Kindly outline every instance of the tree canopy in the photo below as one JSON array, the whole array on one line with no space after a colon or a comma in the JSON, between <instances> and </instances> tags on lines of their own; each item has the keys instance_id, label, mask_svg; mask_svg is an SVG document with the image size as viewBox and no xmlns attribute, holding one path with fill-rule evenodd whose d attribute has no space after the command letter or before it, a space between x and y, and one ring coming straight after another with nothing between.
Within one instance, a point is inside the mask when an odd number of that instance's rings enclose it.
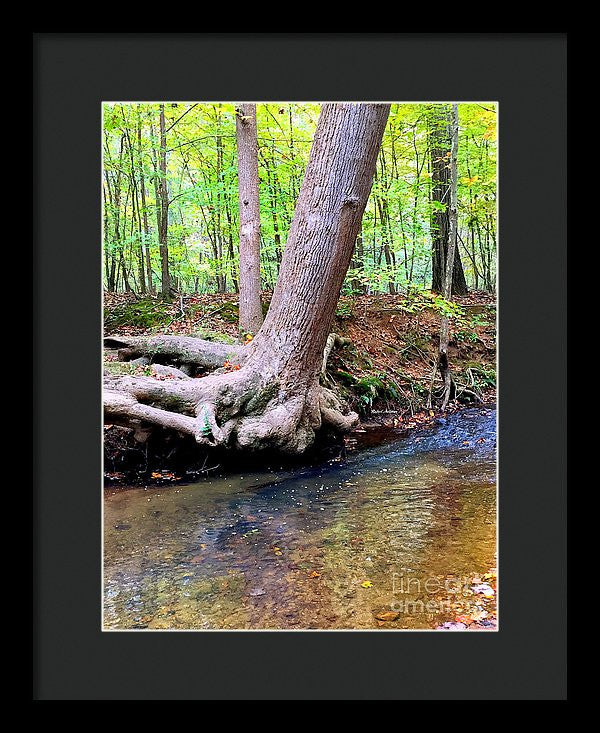
<instances>
[{"instance_id":1,"label":"tree canopy","mask_svg":"<svg viewBox=\"0 0 600 733\"><path fill-rule=\"evenodd\" d=\"M237 292L239 280L238 162L236 144L236 105L232 103L116 103L103 104L104 287L112 291L155 292L161 289L160 223L165 216L170 286L180 293ZM342 293L400 292L432 286L432 245L436 232L436 211L448 206L433 195L435 159L431 141L437 115L450 104L392 103L379 155L373 184ZM321 107L315 103L257 103L257 119L262 289L268 291L274 288ZM497 107L493 102L459 103L458 186L458 251L469 289L495 290L497 225L496 142ZM161 144L160 106L164 107L164 148Z\"/></svg>"}]
</instances>

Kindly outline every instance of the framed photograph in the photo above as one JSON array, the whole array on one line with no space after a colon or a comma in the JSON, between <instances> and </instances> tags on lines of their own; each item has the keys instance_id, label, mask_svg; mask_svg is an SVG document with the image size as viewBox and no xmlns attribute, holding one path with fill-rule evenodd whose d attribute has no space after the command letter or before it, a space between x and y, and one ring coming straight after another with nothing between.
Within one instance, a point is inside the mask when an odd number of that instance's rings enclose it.
<instances>
[{"instance_id":1,"label":"framed photograph","mask_svg":"<svg viewBox=\"0 0 600 733\"><path fill-rule=\"evenodd\" d=\"M566 699L566 390L566 79L566 34L41 34L34 34L36 203L37 421L35 563L36 577L34 699L51 699L464 699Z\"/></svg>"}]
</instances>

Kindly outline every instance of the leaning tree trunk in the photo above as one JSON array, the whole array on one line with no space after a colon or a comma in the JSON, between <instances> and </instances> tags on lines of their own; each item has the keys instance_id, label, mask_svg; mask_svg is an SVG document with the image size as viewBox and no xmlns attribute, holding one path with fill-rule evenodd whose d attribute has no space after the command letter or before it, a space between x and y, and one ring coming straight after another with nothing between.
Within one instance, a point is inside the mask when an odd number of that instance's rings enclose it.
<instances>
[{"instance_id":1,"label":"leaning tree trunk","mask_svg":"<svg viewBox=\"0 0 600 733\"><path fill-rule=\"evenodd\" d=\"M263 316L261 300L260 257L260 228L258 158L256 104L240 104L236 109L236 133L238 156L238 178L240 229L239 260L239 331L248 331L255 335L263 323Z\"/></svg>"},{"instance_id":2,"label":"leaning tree trunk","mask_svg":"<svg viewBox=\"0 0 600 733\"><path fill-rule=\"evenodd\" d=\"M437 293L443 292L450 231L450 180L451 134L450 108L446 105L435 105L431 107L430 130L430 148L432 171L432 200L441 205L434 208L431 216L432 242L432 290ZM454 295L465 295L468 290L458 247L455 252L451 283Z\"/></svg>"},{"instance_id":3,"label":"leaning tree trunk","mask_svg":"<svg viewBox=\"0 0 600 733\"><path fill-rule=\"evenodd\" d=\"M325 424L339 431L347 431L359 420L354 413L346 414L334 393L319 383L324 351L342 283L346 274L373 179L375 164L389 111L389 104L323 104L272 301L266 319L254 340L242 348L241 368L227 373L215 374L199 379L185 378L160 381L151 377L107 377L105 381L105 409L108 419L150 422L192 434L199 443L250 449L274 449L293 454L302 453L311 445L318 430Z\"/></svg>"}]
</instances>

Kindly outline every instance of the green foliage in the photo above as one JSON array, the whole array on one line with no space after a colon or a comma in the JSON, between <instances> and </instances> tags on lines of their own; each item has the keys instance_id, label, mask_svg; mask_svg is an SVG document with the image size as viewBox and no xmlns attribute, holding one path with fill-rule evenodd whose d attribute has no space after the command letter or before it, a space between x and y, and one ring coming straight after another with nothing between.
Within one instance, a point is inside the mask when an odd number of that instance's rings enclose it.
<instances>
[{"instance_id":1,"label":"green foliage","mask_svg":"<svg viewBox=\"0 0 600 733\"><path fill-rule=\"evenodd\" d=\"M358 397L359 405L359 410L364 414L368 413L372 408L374 403L377 399L386 398L396 400L400 399L400 392L397 385L384 372L376 375L370 375L362 378L356 381L353 386L354 391Z\"/></svg>"},{"instance_id":2,"label":"green foliage","mask_svg":"<svg viewBox=\"0 0 600 733\"><path fill-rule=\"evenodd\" d=\"M184 292L233 291L239 276L239 225L234 104L211 103L165 104L167 159L169 269L175 289ZM392 104L378 160L375 179L362 221L361 238L343 286L343 294L406 291L414 287L427 288L431 277L432 214L446 205L432 199L431 132L440 104ZM130 289L142 294L142 276L149 258L154 289L160 286L161 265L158 241L159 127L159 104L147 103L107 103L103 104L104 228L105 284L117 290ZM261 278L264 291L274 288L321 107L313 103L261 103L257 105L259 189L261 216ZM496 109L494 103L459 103L459 248L467 279L472 287L491 289L495 286L496 221Z\"/></svg>"},{"instance_id":3,"label":"green foliage","mask_svg":"<svg viewBox=\"0 0 600 733\"><path fill-rule=\"evenodd\" d=\"M441 316L445 316L452 319L459 319L463 318L465 312L463 308L455 302L446 300L440 295L432 292L416 284L409 289L405 299L398 307L401 311L412 314L421 312L427 309L432 309Z\"/></svg>"},{"instance_id":4,"label":"green foliage","mask_svg":"<svg viewBox=\"0 0 600 733\"><path fill-rule=\"evenodd\" d=\"M208 329L198 329L192 336L203 339L208 341L212 341L219 342L227 344L235 344L237 343L236 339L227 334L212 330Z\"/></svg>"},{"instance_id":5,"label":"green foliage","mask_svg":"<svg viewBox=\"0 0 600 733\"><path fill-rule=\"evenodd\" d=\"M477 332L466 329L462 329L455 332L454 335L455 340L459 342L465 342L467 341L473 343L477 342L478 338Z\"/></svg>"},{"instance_id":6,"label":"green foliage","mask_svg":"<svg viewBox=\"0 0 600 733\"><path fill-rule=\"evenodd\" d=\"M493 323L485 313L480 313L474 314L469 317L465 316L464 310L456 317L455 322L456 326L454 332L454 337L457 342L467 342L474 343L479 340L479 336L476 330L477 327L488 326Z\"/></svg>"},{"instance_id":7,"label":"green foliage","mask_svg":"<svg viewBox=\"0 0 600 733\"><path fill-rule=\"evenodd\" d=\"M338 302L335 314L337 318L342 319L349 319L353 316L352 309L352 304L347 302Z\"/></svg>"},{"instance_id":8,"label":"green foliage","mask_svg":"<svg viewBox=\"0 0 600 733\"><path fill-rule=\"evenodd\" d=\"M466 376L472 378L475 386L481 389L492 388L496 386L496 372L495 365L489 365L477 362L469 362L465 365L464 369Z\"/></svg>"},{"instance_id":9,"label":"green foliage","mask_svg":"<svg viewBox=\"0 0 600 733\"><path fill-rule=\"evenodd\" d=\"M198 418L198 422L200 426L200 432L205 436L212 434L212 429L210 423L208 412L206 407L203 406L200 411Z\"/></svg>"},{"instance_id":10,"label":"green foliage","mask_svg":"<svg viewBox=\"0 0 600 733\"><path fill-rule=\"evenodd\" d=\"M336 380L342 383L347 386L353 387L357 383L358 379L348 372L344 370L338 369L336 372Z\"/></svg>"},{"instance_id":11,"label":"green foliage","mask_svg":"<svg viewBox=\"0 0 600 733\"><path fill-rule=\"evenodd\" d=\"M145 328L161 327L167 325L172 318L168 306L153 300L140 300L138 301L115 306L105 313L105 324L107 328L115 329L121 326L137 326Z\"/></svg>"},{"instance_id":12,"label":"green foliage","mask_svg":"<svg viewBox=\"0 0 600 733\"><path fill-rule=\"evenodd\" d=\"M227 302L219 309L218 314L221 318L230 323L237 323L239 319L239 306L237 303Z\"/></svg>"}]
</instances>

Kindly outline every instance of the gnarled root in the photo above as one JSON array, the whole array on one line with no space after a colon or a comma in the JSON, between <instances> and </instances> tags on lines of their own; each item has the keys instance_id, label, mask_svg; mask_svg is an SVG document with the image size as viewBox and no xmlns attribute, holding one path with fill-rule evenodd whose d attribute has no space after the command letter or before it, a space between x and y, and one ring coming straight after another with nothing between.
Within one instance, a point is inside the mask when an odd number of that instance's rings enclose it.
<instances>
[{"instance_id":1,"label":"gnarled root","mask_svg":"<svg viewBox=\"0 0 600 733\"><path fill-rule=\"evenodd\" d=\"M195 436L196 428L196 419L174 412L156 408L151 406L139 403L134 397L124 392L105 389L103 397L104 401L104 413L108 421L117 423L123 421L129 424L141 421L148 422L186 434Z\"/></svg>"},{"instance_id":2,"label":"gnarled root","mask_svg":"<svg viewBox=\"0 0 600 733\"><path fill-rule=\"evenodd\" d=\"M331 426L339 432L343 433L348 432L358 424L359 418L358 413L350 412L344 415L342 405L336 394L332 390L325 388L321 388L320 397L320 408L323 422Z\"/></svg>"},{"instance_id":3,"label":"gnarled root","mask_svg":"<svg viewBox=\"0 0 600 733\"><path fill-rule=\"evenodd\" d=\"M341 347L351 343L351 339L342 337L335 333L332 333L328 336L324 350L320 376L322 384L326 384L331 383L327 376L327 365L329 357L333 349L337 346Z\"/></svg>"},{"instance_id":4,"label":"gnarled root","mask_svg":"<svg viewBox=\"0 0 600 733\"><path fill-rule=\"evenodd\" d=\"M120 360L129 361L138 358L147 358L151 362L167 364L189 365L203 369L212 370L223 366L226 361L241 365L246 357L243 346L234 344L226 344L192 337L161 335L155 336L109 336L104 338L104 346L108 348L117 349Z\"/></svg>"},{"instance_id":5,"label":"gnarled root","mask_svg":"<svg viewBox=\"0 0 600 733\"><path fill-rule=\"evenodd\" d=\"M283 383L268 360L251 360L237 371L216 373L194 380L178 368L163 365L167 362L213 369L223 366L226 360L242 365L253 349L178 336L131 337L105 337L105 346L119 349L120 358L144 360L155 376L105 375L105 412L108 420L128 424L151 423L192 435L200 445L224 446L249 450L273 449L290 454L301 454L312 444L319 429L325 424L339 432L346 432L356 425L359 417L354 413L344 414L342 404L333 391L318 384L318 375L309 384ZM347 344L348 340L331 333L324 351L321 376L325 373L328 356L334 346Z\"/></svg>"},{"instance_id":6,"label":"gnarled root","mask_svg":"<svg viewBox=\"0 0 600 733\"><path fill-rule=\"evenodd\" d=\"M127 423L143 421L193 435L199 444L214 446L218 445L249 450L273 449L288 454L301 454L313 443L317 432L325 424L340 432L347 432L358 422L356 413L343 414L341 403L333 392L316 384L292 394L281 386L277 376L244 368L236 372L210 375L202 379L158 380L152 377L111 376L105 379L104 403L107 420Z\"/></svg>"}]
</instances>

